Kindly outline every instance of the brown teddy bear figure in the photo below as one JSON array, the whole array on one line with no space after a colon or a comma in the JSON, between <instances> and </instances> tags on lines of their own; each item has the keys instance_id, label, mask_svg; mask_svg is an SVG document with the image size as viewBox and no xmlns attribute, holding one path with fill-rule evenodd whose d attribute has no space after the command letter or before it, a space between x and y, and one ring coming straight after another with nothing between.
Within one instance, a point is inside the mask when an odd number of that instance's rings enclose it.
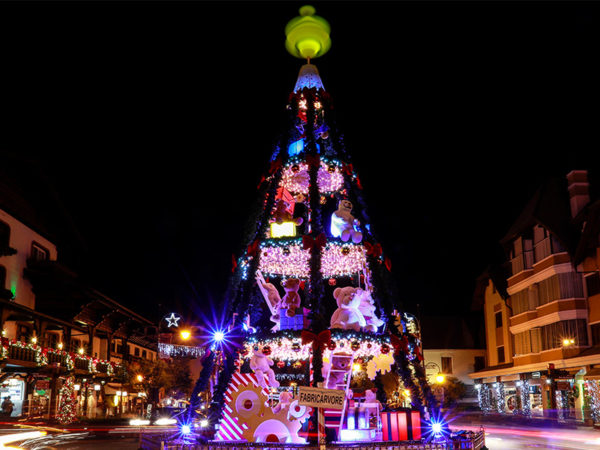
<instances>
[{"instance_id":1,"label":"brown teddy bear figure","mask_svg":"<svg viewBox=\"0 0 600 450\"><path fill-rule=\"evenodd\" d=\"M281 199L277 201L276 208L274 214L274 221L278 224L285 222L292 222L297 225L301 225L303 222L303 217L298 217L294 218L292 214L288 210L289 204L285 200Z\"/></svg>"},{"instance_id":2,"label":"brown teddy bear figure","mask_svg":"<svg viewBox=\"0 0 600 450\"><path fill-rule=\"evenodd\" d=\"M296 315L296 309L300 307L301 303L301 299L298 292L300 285L300 281L295 278L287 278L282 284L285 291L285 294L281 300L281 307L287 309L286 314L288 317L292 317Z\"/></svg>"},{"instance_id":3,"label":"brown teddy bear figure","mask_svg":"<svg viewBox=\"0 0 600 450\"><path fill-rule=\"evenodd\" d=\"M343 384L345 374L350 370L352 362L352 356L346 353L339 353L337 354L333 354L331 358L331 364L328 382L326 387L329 389L340 389L342 388L341 384Z\"/></svg>"}]
</instances>

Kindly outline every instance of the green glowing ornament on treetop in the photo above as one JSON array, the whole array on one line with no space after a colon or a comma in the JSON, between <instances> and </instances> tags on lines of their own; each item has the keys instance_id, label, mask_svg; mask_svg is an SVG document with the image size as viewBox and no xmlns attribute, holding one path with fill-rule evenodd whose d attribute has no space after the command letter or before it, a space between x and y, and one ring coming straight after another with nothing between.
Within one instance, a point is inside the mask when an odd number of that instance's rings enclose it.
<instances>
[{"instance_id":1,"label":"green glowing ornament on treetop","mask_svg":"<svg viewBox=\"0 0 600 450\"><path fill-rule=\"evenodd\" d=\"M300 16L289 21L285 29L286 39L285 46L289 53L298 58L312 59L323 55L331 48L331 40L329 36L330 30L329 23L321 17L315 15L315 8L307 4L299 9Z\"/></svg>"}]
</instances>

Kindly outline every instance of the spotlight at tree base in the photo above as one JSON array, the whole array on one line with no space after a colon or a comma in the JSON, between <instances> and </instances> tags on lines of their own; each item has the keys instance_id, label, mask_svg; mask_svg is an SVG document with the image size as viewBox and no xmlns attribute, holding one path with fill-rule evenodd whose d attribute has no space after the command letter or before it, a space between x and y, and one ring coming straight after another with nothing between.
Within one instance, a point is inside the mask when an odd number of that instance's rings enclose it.
<instances>
[{"instance_id":1,"label":"spotlight at tree base","mask_svg":"<svg viewBox=\"0 0 600 450\"><path fill-rule=\"evenodd\" d=\"M219 330L220 331L216 331L213 335L213 341L216 343L222 343L225 337L225 333L224 332Z\"/></svg>"},{"instance_id":2,"label":"spotlight at tree base","mask_svg":"<svg viewBox=\"0 0 600 450\"><path fill-rule=\"evenodd\" d=\"M189 435L191 432L191 426L187 424L183 424L180 426L180 430L181 434L185 435Z\"/></svg>"},{"instance_id":3,"label":"spotlight at tree base","mask_svg":"<svg viewBox=\"0 0 600 450\"><path fill-rule=\"evenodd\" d=\"M432 415L429 421L423 421L423 436L427 442L436 442L445 441L450 435L450 430L449 425L445 417L438 414L432 414Z\"/></svg>"}]
</instances>

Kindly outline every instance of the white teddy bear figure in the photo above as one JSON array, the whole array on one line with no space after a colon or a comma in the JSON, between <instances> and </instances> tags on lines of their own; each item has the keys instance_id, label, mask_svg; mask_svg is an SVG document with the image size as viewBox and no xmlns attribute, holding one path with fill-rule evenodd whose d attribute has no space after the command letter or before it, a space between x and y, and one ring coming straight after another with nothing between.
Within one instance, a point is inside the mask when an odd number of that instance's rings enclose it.
<instances>
[{"instance_id":1,"label":"white teddy bear figure","mask_svg":"<svg viewBox=\"0 0 600 450\"><path fill-rule=\"evenodd\" d=\"M360 331L360 328L366 326L366 322L364 317L359 308L361 300L360 297L354 294L360 289L348 286L349 287L335 288L333 295L336 300L338 307L331 317L330 328L352 329L356 331Z\"/></svg>"},{"instance_id":2,"label":"white teddy bear figure","mask_svg":"<svg viewBox=\"0 0 600 450\"><path fill-rule=\"evenodd\" d=\"M274 370L269 367L274 365L273 360L264 354L257 348L255 348L250 361L250 368L255 372L258 383L261 387L268 389L270 387L279 387L280 383L275 378ZM267 375L269 381L267 385L264 375Z\"/></svg>"},{"instance_id":3,"label":"white teddy bear figure","mask_svg":"<svg viewBox=\"0 0 600 450\"><path fill-rule=\"evenodd\" d=\"M354 296L360 298L360 303L358 308L362 315L364 316L366 324L363 328L363 331L372 332L377 332L378 328L385 323L379 318L377 316L375 312L376 308L370 292L359 288Z\"/></svg>"},{"instance_id":4,"label":"white teddy bear figure","mask_svg":"<svg viewBox=\"0 0 600 450\"><path fill-rule=\"evenodd\" d=\"M333 237L340 237L343 242L347 242L351 238L354 243L360 243L362 239L362 232L355 230L354 226L360 225L360 223L351 213L353 204L347 200L340 200L338 204L338 209L332 213L330 230Z\"/></svg>"}]
</instances>

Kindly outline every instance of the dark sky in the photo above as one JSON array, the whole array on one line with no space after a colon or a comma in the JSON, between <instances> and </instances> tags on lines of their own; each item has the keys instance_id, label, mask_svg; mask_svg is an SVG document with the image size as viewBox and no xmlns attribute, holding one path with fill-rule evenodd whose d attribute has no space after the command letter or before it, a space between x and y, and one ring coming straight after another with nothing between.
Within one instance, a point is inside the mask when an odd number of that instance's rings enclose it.
<instances>
[{"instance_id":1,"label":"dark sky","mask_svg":"<svg viewBox=\"0 0 600 450\"><path fill-rule=\"evenodd\" d=\"M283 130L284 108L302 62L285 52L283 29L304 3L288 2L4 2L1 7L3 94L2 151L42 166L67 215L55 211L65 237L60 249L63 259L99 290L146 315L174 309L205 310L220 301L231 266L231 253L239 253L243 227L276 139ZM402 299L411 311L418 302L424 311L446 313L470 307L475 279L493 258L498 242L540 183L549 176L563 176L571 169L594 169L598 163L598 56L599 4L591 2L371 2L312 2L331 25L332 50L315 62L335 103L338 121L366 192L373 228L391 258Z\"/></svg>"}]
</instances>

